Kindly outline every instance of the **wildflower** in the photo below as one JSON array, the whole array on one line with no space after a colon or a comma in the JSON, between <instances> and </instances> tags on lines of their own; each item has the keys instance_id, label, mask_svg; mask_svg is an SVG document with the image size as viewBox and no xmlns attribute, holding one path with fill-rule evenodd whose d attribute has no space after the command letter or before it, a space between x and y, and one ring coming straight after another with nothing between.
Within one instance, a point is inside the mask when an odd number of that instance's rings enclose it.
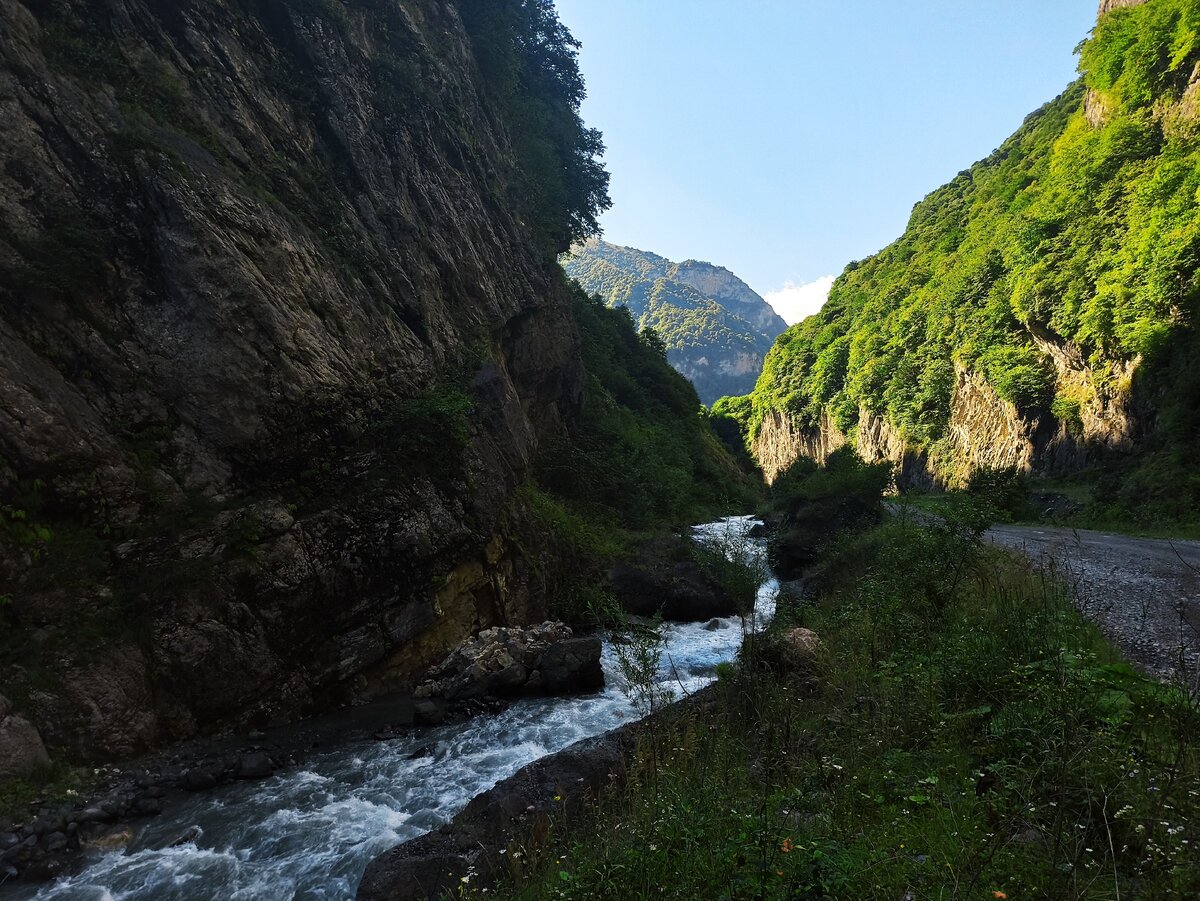
<instances>
[{"instance_id":1,"label":"wildflower","mask_svg":"<svg viewBox=\"0 0 1200 901\"><path fill-rule=\"evenodd\" d=\"M789 837L784 839L781 845L781 851L784 853L790 853L794 848L793 840Z\"/></svg>"},{"instance_id":2,"label":"wildflower","mask_svg":"<svg viewBox=\"0 0 1200 901\"><path fill-rule=\"evenodd\" d=\"M998 899L1007 899L1008 895L1004 892L999 890L994 890L992 894L993 898Z\"/></svg>"}]
</instances>

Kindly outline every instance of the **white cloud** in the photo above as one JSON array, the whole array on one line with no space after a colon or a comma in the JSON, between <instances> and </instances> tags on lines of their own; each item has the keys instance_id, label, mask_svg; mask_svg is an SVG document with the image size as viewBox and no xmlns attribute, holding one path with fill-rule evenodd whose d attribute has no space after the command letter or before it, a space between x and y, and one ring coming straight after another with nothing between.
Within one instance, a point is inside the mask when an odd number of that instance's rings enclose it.
<instances>
[{"instance_id":1,"label":"white cloud","mask_svg":"<svg viewBox=\"0 0 1200 901\"><path fill-rule=\"evenodd\" d=\"M827 275L805 284L797 284L789 281L779 290L766 293L763 297L789 325L793 324L819 311L826 301L835 276Z\"/></svg>"}]
</instances>

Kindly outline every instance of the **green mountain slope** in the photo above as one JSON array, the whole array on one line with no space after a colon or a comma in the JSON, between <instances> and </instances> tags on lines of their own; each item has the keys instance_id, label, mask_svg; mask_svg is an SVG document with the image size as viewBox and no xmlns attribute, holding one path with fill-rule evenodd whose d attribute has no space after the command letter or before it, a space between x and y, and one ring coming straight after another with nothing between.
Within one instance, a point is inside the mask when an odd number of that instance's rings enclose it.
<instances>
[{"instance_id":1,"label":"green mountain slope","mask_svg":"<svg viewBox=\"0 0 1200 901\"><path fill-rule=\"evenodd\" d=\"M768 357L763 375L750 399L721 405L747 423L760 454L786 456L786 445L827 447L844 436L869 455L907 461L910 476L956 482L980 466L1011 466L1045 472L1074 470L1120 451L1136 450L1142 472L1126 471L1128 490L1144 494L1168 472L1194 473L1198 389L1193 321L1199 286L1200 237L1200 6L1194 0L1152 0L1104 12L1092 36L1082 47L1079 82L1030 117L1003 146L916 205L904 236L877 255L846 267L822 312L788 330ZM1174 489L1197 495L1197 476L1188 474Z\"/></svg>"},{"instance_id":2,"label":"green mountain slope","mask_svg":"<svg viewBox=\"0 0 1200 901\"><path fill-rule=\"evenodd\" d=\"M651 253L594 240L576 248L564 262L564 269L590 294L597 294L608 306L626 306L640 329L652 328L664 342L669 363L693 383L703 403L711 403L720 395L750 391L755 383L773 340L787 325L761 297L726 269L692 260L677 264Z\"/></svg>"}]
</instances>

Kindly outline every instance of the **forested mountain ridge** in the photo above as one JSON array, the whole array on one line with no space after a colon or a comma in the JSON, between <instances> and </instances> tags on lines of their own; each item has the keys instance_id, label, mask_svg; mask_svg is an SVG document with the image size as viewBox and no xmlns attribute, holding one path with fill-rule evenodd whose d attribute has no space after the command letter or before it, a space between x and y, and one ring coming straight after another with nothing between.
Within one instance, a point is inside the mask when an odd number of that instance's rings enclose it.
<instances>
[{"instance_id":1,"label":"forested mountain ridge","mask_svg":"<svg viewBox=\"0 0 1200 901\"><path fill-rule=\"evenodd\" d=\"M801 453L821 454L849 439L867 456L903 462L906 481L958 483L981 465L1060 473L1133 452L1137 462L1126 467L1122 490L1144 498L1154 485L1173 484L1167 503L1191 504L1200 490L1194 472L1200 391L1194 329L1200 255L1200 6L1190 0L1105 3L1093 35L1081 46L1080 81L1031 116L1001 148L916 205L904 236L876 256L849 265L832 289L826 308L782 334L752 395L719 405L745 423L759 458L772 473Z\"/></svg>"},{"instance_id":2,"label":"forested mountain ridge","mask_svg":"<svg viewBox=\"0 0 1200 901\"><path fill-rule=\"evenodd\" d=\"M757 293L726 269L695 260L675 263L655 254L594 239L574 248L564 260L565 272L591 294L597 294L609 306L626 306L640 329L652 328L665 345L669 362L695 385L702 402L708 403L725 394L749 391L757 380L765 354L787 325Z\"/></svg>"},{"instance_id":3,"label":"forested mountain ridge","mask_svg":"<svg viewBox=\"0 0 1200 901\"><path fill-rule=\"evenodd\" d=\"M547 0L442 0L217 4L155 0L0 0L0 93L12 100L0 142L0 695L0 708L32 721L55 756L115 759L194 734L278 723L403 686L456 643L489 624L540 621L577 569L541 519L556 507L536 485L542 458L586 448L594 515L638 492L613 518L643 528L687 520L735 469L697 415L697 396L634 331L573 294L556 257L592 232L608 201L599 138L578 116L583 89L573 42Z\"/></svg>"}]
</instances>

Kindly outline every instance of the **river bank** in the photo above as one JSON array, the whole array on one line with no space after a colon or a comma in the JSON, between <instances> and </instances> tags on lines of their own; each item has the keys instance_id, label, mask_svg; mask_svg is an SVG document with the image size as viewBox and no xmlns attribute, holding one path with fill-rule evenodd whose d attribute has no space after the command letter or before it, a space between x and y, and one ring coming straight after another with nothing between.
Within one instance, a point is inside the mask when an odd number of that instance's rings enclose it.
<instances>
[{"instance_id":1,"label":"river bank","mask_svg":"<svg viewBox=\"0 0 1200 901\"><path fill-rule=\"evenodd\" d=\"M605 641L602 657L606 686L599 694L562 698L522 698L500 712L460 722L403 730L385 741L347 730L336 745L317 745L300 760L258 781L237 781L175 800L160 815L137 824L123 849L89 849L79 857L84 868L43 886L24 884L0 887L2 899L121 897L131 899L275 898L310 893L336 898L353 898L366 863L386 850L446 824L471 799L534 760L639 717L626 695L613 648ZM677 696L698 690L713 680L717 664L733 659L742 640L743 621L735 617L699 623L672 623L664 626L665 652L657 683ZM696 537L744 536L755 522L747 516L696 527ZM757 613L768 617L774 605L774 582L767 582L759 592Z\"/></svg>"}]
</instances>

